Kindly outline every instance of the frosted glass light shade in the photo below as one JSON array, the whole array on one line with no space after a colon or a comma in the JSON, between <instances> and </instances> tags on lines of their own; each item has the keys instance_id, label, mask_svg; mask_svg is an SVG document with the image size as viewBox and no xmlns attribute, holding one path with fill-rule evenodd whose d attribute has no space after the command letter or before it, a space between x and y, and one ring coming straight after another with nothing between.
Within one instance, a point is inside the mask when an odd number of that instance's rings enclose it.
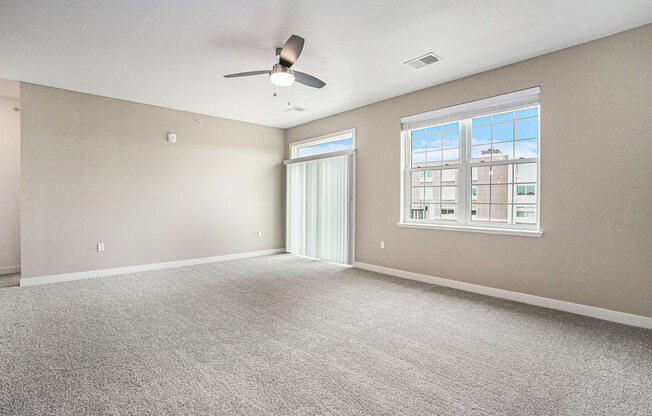
<instances>
[{"instance_id":1,"label":"frosted glass light shade","mask_svg":"<svg viewBox=\"0 0 652 416\"><path fill-rule=\"evenodd\" d=\"M295 76L291 73L287 72L272 72L270 75L270 81L275 85L281 87L289 86L293 84L295 80Z\"/></svg>"}]
</instances>

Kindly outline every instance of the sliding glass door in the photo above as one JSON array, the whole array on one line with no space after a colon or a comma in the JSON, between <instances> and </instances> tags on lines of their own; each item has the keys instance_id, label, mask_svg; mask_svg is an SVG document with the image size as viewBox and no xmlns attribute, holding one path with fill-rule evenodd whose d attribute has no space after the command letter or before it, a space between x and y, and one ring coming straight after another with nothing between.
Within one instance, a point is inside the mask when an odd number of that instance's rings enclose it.
<instances>
[{"instance_id":1,"label":"sliding glass door","mask_svg":"<svg viewBox=\"0 0 652 416\"><path fill-rule=\"evenodd\" d=\"M286 162L287 197L286 206L286 250L292 253L344 264L352 264L353 260L355 173L355 150L341 152L337 152L332 155L293 159Z\"/></svg>"}]
</instances>

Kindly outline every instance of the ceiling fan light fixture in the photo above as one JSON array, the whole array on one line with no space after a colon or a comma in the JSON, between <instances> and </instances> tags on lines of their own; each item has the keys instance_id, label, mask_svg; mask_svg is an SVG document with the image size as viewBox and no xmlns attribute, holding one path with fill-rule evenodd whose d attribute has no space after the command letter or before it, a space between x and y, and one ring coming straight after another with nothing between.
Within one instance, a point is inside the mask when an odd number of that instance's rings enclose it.
<instances>
[{"instance_id":1,"label":"ceiling fan light fixture","mask_svg":"<svg viewBox=\"0 0 652 416\"><path fill-rule=\"evenodd\" d=\"M295 76L293 71L289 68L276 64L270 73L270 79L271 83L275 85L280 87L284 87L289 86L293 84L295 80Z\"/></svg>"}]
</instances>

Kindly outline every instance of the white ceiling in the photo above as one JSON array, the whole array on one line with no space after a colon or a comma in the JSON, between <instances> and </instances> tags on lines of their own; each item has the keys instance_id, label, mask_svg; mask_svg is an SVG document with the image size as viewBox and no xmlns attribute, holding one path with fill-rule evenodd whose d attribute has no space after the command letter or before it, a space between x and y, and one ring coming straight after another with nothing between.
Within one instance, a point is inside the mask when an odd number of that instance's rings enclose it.
<instances>
[{"instance_id":1,"label":"white ceiling","mask_svg":"<svg viewBox=\"0 0 652 416\"><path fill-rule=\"evenodd\" d=\"M652 21L652 0L557 0L535 1L511 0L476 1L452 0L330 0L326 1L278 0L217 1L213 0L121 0L105 1L73 0L12 1L0 0L0 78L6 78L285 128L356 107L518 61L646 24ZM293 33L306 38L306 44L295 69L315 75L328 83L321 91L298 84L282 90L277 98L272 97L273 89L266 76L225 80L222 74L271 68L275 61L274 48L281 45ZM402 62L431 51L445 60L416 71ZM287 102L310 108L304 113L285 113Z\"/></svg>"}]
</instances>

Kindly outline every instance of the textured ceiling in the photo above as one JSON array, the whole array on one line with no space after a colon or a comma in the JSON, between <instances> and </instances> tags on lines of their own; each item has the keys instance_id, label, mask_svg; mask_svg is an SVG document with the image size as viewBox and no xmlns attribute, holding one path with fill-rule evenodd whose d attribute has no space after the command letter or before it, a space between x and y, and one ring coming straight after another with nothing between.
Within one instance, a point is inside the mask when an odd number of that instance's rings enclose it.
<instances>
[{"instance_id":1,"label":"textured ceiling","mask_svg":"<svg viewBox=\"0 0 652 416\"><path fill-rule=\"evenodd\" d=\"M0 1L0 78L19 80L134 101L285 128L370 103L504 65L646 24L652 21L652 0L549 0L542 2L515 0L478 1L374 0L341 1L259 0L240 1L190 0L116 0L108 2L81 0L37 1ZM280 90L277 98L272 97L273 88L266 76L225 80L222 74L271 68L275 61L274 52L292 33L306 37L305 49L295 69L315 75L328 83L321 91L298 85ZM444 58L442 62L416 70L402 63L431 51ZM301 113L285 113L288 103L310 109Z\"/></svg>"}]
</instances>

